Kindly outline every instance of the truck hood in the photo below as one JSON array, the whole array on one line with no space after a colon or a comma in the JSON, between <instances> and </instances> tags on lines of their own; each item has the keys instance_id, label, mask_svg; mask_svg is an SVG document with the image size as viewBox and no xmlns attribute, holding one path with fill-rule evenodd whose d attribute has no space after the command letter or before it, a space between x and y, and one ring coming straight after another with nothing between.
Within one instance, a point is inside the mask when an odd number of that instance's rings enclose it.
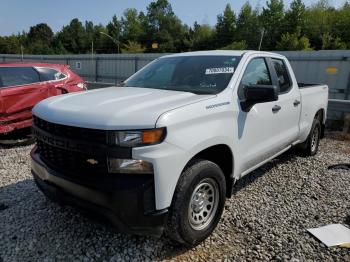
<instances>
[{"instance_id":1,"label":"truck hood","mask_svg":"<svg viewBox=\"0 0 350 262\"><path fill-rule=\"evenodd\" d=\"M59 124L96 129L111 130L120 130L144 128L150 128L154 127L159 116L167 111L200 101L215 97L215 95L198 95L187 92L172 91L155 89L130 87L111 87L108 88L90 91L77 94L76 93L52 97L41 102L34 107L33 112L35 115L47 121Z\"/></svg>"}]
</instances>

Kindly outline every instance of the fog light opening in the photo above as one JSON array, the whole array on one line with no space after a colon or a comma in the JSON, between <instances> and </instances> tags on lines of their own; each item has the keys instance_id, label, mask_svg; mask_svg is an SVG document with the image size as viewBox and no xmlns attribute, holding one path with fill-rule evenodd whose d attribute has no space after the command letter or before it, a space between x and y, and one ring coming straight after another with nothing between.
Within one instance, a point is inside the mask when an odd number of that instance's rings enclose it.
<instances>
[{"instance_id":1,"label":"fog light opening","mask_svg":"<svg viewBox=\"0 0 350 262\"><path fill-rule=\"evenodd\" d=\"M152 164L148 162L143 160L127 159L123 159L109 158L108 161L108 168L110 173L136 173L149 174L153 173L153 166Z\"/></svg>"}]
</instances>

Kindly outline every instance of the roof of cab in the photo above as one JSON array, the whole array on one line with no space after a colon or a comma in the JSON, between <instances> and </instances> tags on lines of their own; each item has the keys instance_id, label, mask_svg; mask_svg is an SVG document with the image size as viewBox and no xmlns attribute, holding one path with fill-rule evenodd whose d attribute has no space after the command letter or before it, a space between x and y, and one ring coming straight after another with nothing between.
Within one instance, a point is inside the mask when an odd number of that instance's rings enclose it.
<instances>
[{"instance_id":1,"label":"roof of cab","mask_svg":"<svg viewBox=\"0 0 350 262\"><path fill-rule=\"evenodd\" d=\"M263 51L245 50L212 50L208 51L200 51L188 52L172 54L163 56L164 57L170 57L189 56L242 56L245 54L254 54L259 53L263 55L265 54L280 56L279 54L275 53L267 52Z\"/></svg>"}]
</instances>

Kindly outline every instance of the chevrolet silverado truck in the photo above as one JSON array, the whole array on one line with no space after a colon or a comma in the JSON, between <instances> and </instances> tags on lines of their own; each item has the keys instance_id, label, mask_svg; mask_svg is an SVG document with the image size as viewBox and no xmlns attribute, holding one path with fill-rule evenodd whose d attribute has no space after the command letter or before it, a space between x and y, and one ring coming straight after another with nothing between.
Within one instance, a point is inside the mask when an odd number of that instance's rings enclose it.
<instances>
[{"instance_id":1,"label":"chevrolet silverado truck","mask_svg":"<svg viewBox=\"0 0 350 262\"><path fill-rule=\"evenodd\" d=\"M282 55L267 52L247 51L204 51L168 55L155 60L129 78L120 86L49 98L34 107L34 132L37 142L31 153L32 174L38 186L47 197L59 202L77 206L106 217L123 232L146 235L159 236L164 233L170 238L184 245L193 246L207 238L217 225L222 214L226 198L231 197L235 182L242 177L294 146L305 156L314 156L318 150L319 142L323 135L327 111L328 87L324 85L298 84L288 60Z\"/></svg>"}]
</instances>

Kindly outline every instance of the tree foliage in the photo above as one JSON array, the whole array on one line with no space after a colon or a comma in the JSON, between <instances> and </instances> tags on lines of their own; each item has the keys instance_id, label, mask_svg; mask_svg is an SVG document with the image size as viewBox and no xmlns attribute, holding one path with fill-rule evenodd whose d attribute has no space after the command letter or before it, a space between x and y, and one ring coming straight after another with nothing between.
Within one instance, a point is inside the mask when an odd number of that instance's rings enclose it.
<instances>
[{"instance_id":1,"label":"tree foliage","mask_svg":"<svg viewBox=\"0 0 350 262\"><path fill-rule=\"evenodd\" d=\"M312 50L310 43L308 38L304 36L300 36L300 32L290 33L286 32L288 33L282 34L281 39L278 43L277 41L276 49L278 50L293 51L300 50L304 51L308 51Z\"/></svg>"},{"instance_id":2,"label":"tree foliage","mask_svg":"<svg viewBox=\"0 0 350 262\"><path fill-rule=\"evenodd\" d=\"M260 34L258 10L253 10L252 6L247 2L248 3L244 4L238 16L237 22L237 26L235 34L235 38L238 40L245 41L247 45L247 48L252 49L257 49L257 48L259 44Z\"/></svg>"},{"instance_id":3,"label":"tree foliage","mask_svg":"<svg viewBox=\"0 0 350 262\"><path fill-rule=\"evenodd\" d=\"M121 17L113 16L107 25L95 24L90 21L83 22L76 18L72 20L58 32L54 33L48 24L42 23L30 27L29 31L7 36L0 37L0 53L7 54L20 54L23 50L24 54L68 54L105 53L180 52L194 50L221 49L258 49L261 36L262 38L262 50L297 50L350 49L350 4L348 0L341 6L337 8L333 7L327 0L321 0L310 6L306 6L303 0L293 0L289 6L284 6L284 0L268 0L262 8L253 8L247 1L236 15L231 4L227 4L222 13L217 16L217 20L214 26L195 23L191 26L184 24L175 14L169 0L155 0L148 5L146 12L140 12L135 9L126 9Z\"/></svg>"},{"instance_id":4,"label":"tree foliage","mask_svg":"<svg viewBox=\"0 0 350 262\"><path fill-rule=\"evenodd\" d=\"M283 24L285 15L284 11L284 7L283 0L271 0L266 3L266 8L264 7L260 17L261 24L266 34L265 36L265 40L263 43L263 49L273 50L276 45L276 43L280 38L283 31Z\"/></svg>"},{"instance_id":5,"label":"tree foliage","mask_svg":"<svg viewBox=\"0 0 350 262\"><path fill-rule=\"evenodd\" d=\"M236 30L236 16L234 12L231 8L230 4L227 4L223 13L223 14L218 15L217 20L216 28L217 44L219 46L225 46L234 41L235 34Z\"/></svg>"}]
</instances>

